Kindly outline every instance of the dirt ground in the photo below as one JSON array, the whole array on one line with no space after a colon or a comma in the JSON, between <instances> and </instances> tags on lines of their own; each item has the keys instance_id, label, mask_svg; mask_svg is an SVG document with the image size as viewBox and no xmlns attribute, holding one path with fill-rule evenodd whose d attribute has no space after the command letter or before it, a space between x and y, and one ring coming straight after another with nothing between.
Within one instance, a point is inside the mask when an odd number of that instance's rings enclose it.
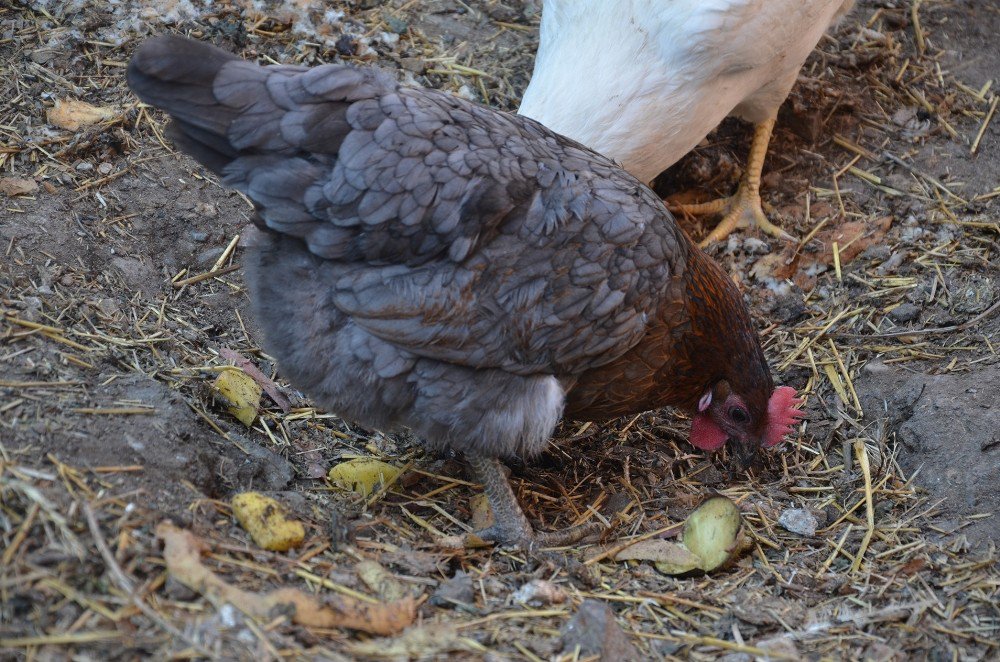
<instances>
[{"instance_id":1,"label":"dirt ground","mask_svg":"<svg viewBox=\"0 0 1000 662\"><path fill-rule=\"evenodd\" d=\"M161 140L162 116L137 104L123 85L124 65L140 38L167 30L184 32L265 61L317 63L334 59L382 65L409 79L512 111L530 77L541 3L445 0L310 2L17 0L0 8L0 622L0 659L276 658L584 659L588 656L701 659L996 659L1000 654L999 483L1000 321L1000 94L1000 6L973 0L866 1L817 47L780 117L765 169L764 194L772 215L801 242L787 245L743 231L711 250L746 291L777 377L807 394L808 420L795 438L746 476L728 476L720 459L703 456L684 444L685 421L666 410L600 426L566 423L551 450L535 463L512 467L513 482L532 521L547 529L611 516L612 531L556 561L489 549L460 549L447 541L478 513L461 458L425 453L416 439L371 432L313 408L260 349L239 267L251 207ZM251 619L207 589L192 592L168 570L159 524L166 519L198 535L210 570L248 592L295 586L323 600L412 606L416 620L402 633L306 624L283 612ZM672 527L716 490L741 504L752 547L732 568L709 576L671 578L645 562L616 563L607 547ZM654 184L660 193L708 196L733 189L748 146L748 126L731 119ZM306 525L306 545L290 552L263 552L233 519L228 499L247 488L274 495ZM249 428L229 415L210 389L230 349L275 380L292 405L287 412L265 394L260 418ZM407 468L398 481L370 500L331 487L326 470L359 455ZM74 128L52 111L66 100L82 100L104 113L102 121ZM808 510L815 526L797 533L779 523L794 510ZM696 238L707 231L699 220L681 219ZM525 586L545 586L542 597L525 599Z\"/></svg>"}]
</instances>

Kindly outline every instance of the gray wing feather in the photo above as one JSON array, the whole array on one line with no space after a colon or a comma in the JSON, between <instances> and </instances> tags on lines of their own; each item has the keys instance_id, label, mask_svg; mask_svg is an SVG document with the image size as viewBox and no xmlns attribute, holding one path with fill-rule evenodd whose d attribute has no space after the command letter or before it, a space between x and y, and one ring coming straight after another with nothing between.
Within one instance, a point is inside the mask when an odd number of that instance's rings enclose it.
<instances>
[{"instance_id":1,"label":"gray wing feather","mask_svg":"<svg viewBox=\"0 0 1000 662\"><path fill-rule=\"evenodd\" d=\"M259 67L199 43L201 63L194 76L174 75L192 51L188 41L180 48L168 37L144 43L130 63L129 82L138 95L173 115L181 146L253 200L267 228L302 239L312 253L333 263L329 284L334 304L370 333L415 355L478 368L501 368L516 373L575 374L617 358L640 340L667 286L683 269L687 243L658 198L613 163L529 120L475 105L434 90L403 87L382 71L333 64L309 69L283 66Z\"/></svg>"}]
</instances>

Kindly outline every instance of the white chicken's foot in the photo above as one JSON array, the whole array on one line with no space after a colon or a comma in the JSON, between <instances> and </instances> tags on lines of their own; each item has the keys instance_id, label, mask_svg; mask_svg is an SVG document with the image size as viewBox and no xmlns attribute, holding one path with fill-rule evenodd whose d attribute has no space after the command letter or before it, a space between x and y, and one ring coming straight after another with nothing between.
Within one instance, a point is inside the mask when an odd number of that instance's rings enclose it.
<instances>
[{"instance_id":1,"label":"white chicken's foot","mask_svg":"<svg viewBox=\"0 0 1000 662\"><path fill-rule=\"evenodd\" d=\"M737 192L731 196L700 204L683 204L668 202L668 206L672 211L685 213L697 216L711 214L724 214L723 218L708 236L698 244L703 248L709 244L725 238L735 229L755 226L770 235L794 242L794 238L782 229L769 221L763 211L760 193L761 175L769 143L776 120L770 119L756 125L747 165Z\"/></svg>"},{"instance_id":2,"label":"white chicken's foot","mask_svg":"<svg viewBox=\"0 0 1000 662\"><path fill-rule=\"evenodd\" d=\"M600 531L603 527L596 523L581 525L558 531L539 533L534 531L516 500L516 497L505 474L503 466L497 458L478 456L468 456L467 458L478 480L482 482L494 516L495 523L491 526L475 533L478 537L485 541L501 545L512 546L531 551L544 547L560 547L575 543L587 536Z\"/></svg>"}]
</instances>

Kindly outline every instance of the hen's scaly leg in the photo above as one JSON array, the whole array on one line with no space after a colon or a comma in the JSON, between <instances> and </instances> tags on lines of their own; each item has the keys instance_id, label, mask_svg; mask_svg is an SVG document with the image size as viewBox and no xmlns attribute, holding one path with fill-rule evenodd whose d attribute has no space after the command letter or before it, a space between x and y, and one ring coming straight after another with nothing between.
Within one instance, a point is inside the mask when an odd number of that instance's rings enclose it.
<instances>
[{"instance_id":1,"label":"hen's scaly leg","mask_svg":"<svg viewBox=\"0 0 1000 662\"><path fill-rule=\"evenodd\" d=\"M558 547L572 544L602 528L598 523L573 527L564 530L544 533L535 533L517 502L516 497L505 475L502 464L496 457L468 456L468 460L478 480L483 483L485 492L494 515L495 524L476 533L483 540L499 544L512 545L525 549L535 549L541 547Z\"/></svg>"},{"instance_id":2,"label":"hen's scaly leg","mask_svg":"<svg viewBox=\"0 0 1000 662\"><path fill-rule=\"evenodd\" d=\"M701 247L725 238L736 228L754 225L771 235L788 240L794 240L785 231L770 222L763 212L760 194L761 175L768 146L776 120L772 118L756 125L746 168L737 192L732 196L700 204L669 204L671 211L681 211L694 215L717 214L725 214L723 218L709 235L700 243Z\"/></svg>"}]
</instances>

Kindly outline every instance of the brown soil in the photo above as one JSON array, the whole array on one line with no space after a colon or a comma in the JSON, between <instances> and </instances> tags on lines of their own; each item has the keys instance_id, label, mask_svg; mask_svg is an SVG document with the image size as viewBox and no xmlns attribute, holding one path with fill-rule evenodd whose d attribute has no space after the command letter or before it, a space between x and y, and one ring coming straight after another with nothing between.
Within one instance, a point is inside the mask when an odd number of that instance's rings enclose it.
<instances>
[{"instance_id":1,"label":"brown soil","mask_svg":"<svg viewBox=\"0 0 1000 662\"><path fill-rule=\"evenodd\" d=\"M541 529L622 510L606 543L673 525L714 489L738 499L755 537L752 552L723 574L680 579L658 574L650 564L577 563L600 550L591 544L560 565L497 550L461 551L441 545L437 533L456 534L474 511L459 459L424 454L416 439L384 436L314 410L260 350L240 271L238 246L215 277L178 288L175 282L210 271L236 234L246 235L250 206L158 140L163 118L138 106L124 87L122 66L141 37L166 30L189 32L252 57L312 63L339 58L389 67L405 77L512 110L530 77L540 3L442 0L263 3L169 3L22 0L0 12L0 178L29 178L40 187L27 196L0 196L0 329L0 659L179 656L339 658L365 655L366 635L273 622L252 623L167 579L153 527L166 516L205 537L214 569L249 590L305 584L304 569L343 589L381 596L354 571L360 560L377 560L413 595L428 597L469 572L474 590L468 608L432 598L420 606L420 635L383 643L390 657L571 658L559 633L587 597L606 602L643 657L746 658L770 650L776 657L985 659L998 655L1000 576L994 560L1000 529L996 427L1000 224L1000 111L987 123L1000 69L1000 8L974 0L920 3L921 53L909 2L866 2L814 53L782 114L765 169L765 197L783 228L810 241L789 248L742 232L712 250L747 292L780 380L807 391L810 420L799 440L747 476L730 477L719 460L698 455L682 442L685 422L660 411L605 426L566 425L558 444L538 462L512 468L523 505ZM657 182L659 192L726 193L737 181L749 137L747 126L731 120ZM273 555L253 547L222 501L249 487L277 494L308 524L306 548ZM277 381L296 409L286 413L265 396L260 422L248 429L227 414L210 391L225 347L237 351ZM340 460L359 454L415 467L373 505L331 489L322 476ZM70 132L46 122L55 99L74 98L114 110L112 120ZM569 601L527 612L511 594L534 578L564 586ZM802 538L777 526L782 511L805 507L820 520L816 536ZM99 548L104 543L159 621L131 606ZM866 452L874 532L866 543L866 473L854 445ZM83 516L83 502L95 510L103 541ZM685 225L698 237L706 228L689 218ZM840 274L833 265L833 241L841 251Z\"/></svg>"}]
</instances>

